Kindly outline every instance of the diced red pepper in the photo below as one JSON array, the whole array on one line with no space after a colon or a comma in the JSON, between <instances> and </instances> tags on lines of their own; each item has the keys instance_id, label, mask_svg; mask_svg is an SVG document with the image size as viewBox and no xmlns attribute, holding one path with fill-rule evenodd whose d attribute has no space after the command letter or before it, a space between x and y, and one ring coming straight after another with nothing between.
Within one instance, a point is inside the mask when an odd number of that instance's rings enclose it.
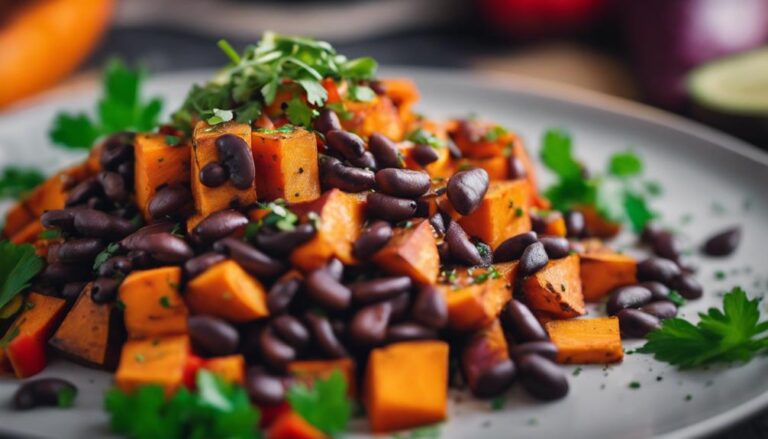
<instances>
[{"instance_id":1,"label":"diced red pepper","mask_svg":"<svg viewBox=\"0 0 768 439\"><path fill-rule=\"evenodd\" d=\"M268 439L324 439L328 437L325 434L313 426L297 413L290 411L281 415L274 423L269 430L267 435Z\"/></svg>"}]
</instances>

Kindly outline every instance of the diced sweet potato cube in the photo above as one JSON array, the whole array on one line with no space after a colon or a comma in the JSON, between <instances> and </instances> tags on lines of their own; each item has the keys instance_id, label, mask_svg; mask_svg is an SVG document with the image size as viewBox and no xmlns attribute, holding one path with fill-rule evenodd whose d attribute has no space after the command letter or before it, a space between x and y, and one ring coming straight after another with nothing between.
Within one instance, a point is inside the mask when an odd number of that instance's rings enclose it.
<instances>
[{"instance_id":1,"label":"diced sweet potato cube","mask_svg":"<svg viewBox=\"0 0 768 439\"><path fill-rule=\"evenodd\" d=\"M10 241L14 244L34 243L38 239L39 235L43 232L43 227L39 220L35 220L27 225L10 237Z\"/></svg>"},{"instance_id":2,"label":"diced sweet potato cube","mask_svg":"<svg viewBox=\"0 0 768 439\"><path fill-rule=\"evenodd\" d=\"M530 193L530 188L528 182L524 180L492 181L483 201L475 211L459 220L460 223L468 235L479 238L488 244L494 249L507 239L514 236L531 230L531 224L528 212Z\"/></svg>"},{"instance_id":3,"label":"diced sweet potato cube","mask_svg":"<svg viewBox=\"0 0 768 439\"><path fill-rule=\"evenodd\" d=\"M621 223L615 222L605 218L592 206L585 205L576 207L577 211L581 212L584 218L585 228L589 236L606 239L612 238L620 232L622 227Z\"/></svg>"},{"instance_id":4,"label":"diced sweet potato cube","mask_svg":"<svg viewBox=\"0 0 768 439\"><path fill-rule=\"evenodd\" d=\"M618 253L598 253L580 255L580 271L584 300L591 302L598 301L615 288L637 283L636 272L637 263L633 257Z\"/></svg>"},{"instance_id":5,"label":"diced sweet potato cube","mask_svg":"<svg viewBox=\"0 0 768 439\"><path fill-rule=\"evenodd\" d=\"M167 396L174 394L182 384L185 365L189 356L190 344L187 335L176 335L167 337L128 341L124 344L118 369L115 375L115 381L118 388L127 393L134 391L138 387L144 385L160 385Z\"/></svg>"},{"instance_id":6,"label":"diced sweet potato cube","mask_svg":"<svg viewBox=\"0 0 768 439\"><path fill-rule=\"evenodd\" d=\"M549 314L556 318L570 318L585 314L585 308L579 269L579 255L573 254L565 258L552 260L542 269L535 274L525 279L523 283L523 290L525 298L530 308L537 312Z\"/></svg>"},{"instance_id":7,"label":"diced sweet potato cube","mask_svg":"<svg viewBox=\"0 0 768 439\"><path fill-rule=\"evenodd\" d=\"M448 357L449 350L448 344L442 341L414 341L397 343L371 351L367 366L365 380L365 403L373 431L377 433L416 427L441 421L446 418L447 401Z\"/></svg>"},{"instance_id":8,"label":"diced sweet potato cube","mask_svg":"<svg viewBox=\"0 0 768 439\"><path fill-rule=\"evenodd\" d=\"M266 435L267 439L326 439L329 437L308 422L299 414L291 410L279 415L275 421L271 424Z\"/></svg>"},{"instance_id":9,"label":"diced sweet potato cube","mask_svg":"<svg viewBox=\"0 0 768 439\"><path fill-rule=\"evenodd\" d=\"M251 136L251 144L256 170L257 191L261 199L269 201L281 198L289 202L301 202L317 199L321 194L319 179L317 145L316 136L308 131L298 127L293 132L259 131L254 131Z\"/></svg>"},{"instance_id":10,"label":"diced sweet potato cube","mask_svg":"<svg viewBox=\"0 0 768 439\"><path fill-rule=\"evenodd\" d=\"M290 258L292 263L304 270L308 271L322 267L333 257L337 257L346 264L353 264L357 262L352 253L352 245L359 236L364 219L363 211L365 202L364 195L346 193L337 189L333 189L325 193L316 200L291 206L305 221L313 211L319 218L318 230L315 237L293 251Z\"/></svg>"},{"instance_id":11,"label":"diced sweet potato cube","mask_svg":"<svg viewBox=\"0 0 768 439\"><path fill-rule=\"evenodd\" d=\"M341 359L321 360L308 360L296 361L289 363L288 368L289 373L299 380L310 386L316 379L325 379L336 370L340 371L347 382L348 394L353 397L356 393L356 372L354 359L349 358L339 358Z\"/></svg>"},{"instance_id":12,"label":"diced sweet potato cube","mask_svg":"<svg viewBox=\"0 0 768 439\"><path fill-rule=\"evenodd\" d=\"M48 179L33 191L29 196L25 197L24 202L28 209L37 217L49 210L63 209L67 200L69 191L80 182L92 175L91 171L86 164L80 164L58 173Z\"/></svg>"},{"instance_id":13,"label":"diced sweet potato cube","mask_svg":"<svg viewBox=\"0 0 768 439\"><path fill-rule=\"evenodd\" d=\"M432 284L436 282L439 271L439 256L432 226L425 220L416 221L408 228L397 229L391 240L373 256L372 260L385 271L394 275L407 275L417 282L425 284Z\"/></svg>"},{"instance_id":14,"label":"diced sweet potato cube","mask_svg":"<svg viewBox=\"0 0 768 439\"><path fill-rule=\"evenodd\" d=\"M191 146L185 143L174 146L166 144L166 135L158 134L137 134L134 141L135 159L135 183L136 203L146 219L150 218L148 211L149 202L154 196L158 188L164 185L179 184L188 184L190 180L191 166Z\"/></svg>"},{"instance_id":15,"label":"diced sweet potato cube","mask_svg":"<svg viewBox=\"0 0 768 439\"><path fill-rule=\"evenodd\" d=\"M232 383L243 384L245 373L245 358L240 354L221 357L209 358L204 364L204 369L208 370L222 377L224 380Z\"/></svg>"},{"instance_id":16,"label":"diced sweet potato cube","mask_svg":"<svg viewBox=\"0 0 768 439\"><path fill-rule=\"evenodd\" d=\"M487 325L497 318L503 307L512 297L510 285L503 277L487 279L483 282L464 286L444 285L438 285L445 297L448 307L450 328L457 331L469 331L479 329Z\"/></svg>"},{"instance_id":17,"label":"diced sweet potato cube","mask_svg":"<svg viewBox=\"0 0 768 439\"><path fill-rule=\"evenodd\" d=\"M36 215L30 210L26 206L23 202L18 202L10 209L6 217L2 232L2 237L11 237L36 219Z\"/></svg>"},{"instance_id":18,"label":"diced sweet potato cube","mask_svg":"<svg viewBox=\"0 0 768 439\"><path fill-rule=\"evenodd\" d=\"M181 268L173 266L133 272L122 282L119 291L119 298L125 309L124 314L125 326L131 339L183 334L187 332L187 309L179 292L181 280Z\"/></svg>"},{"instance_id":19,"label":"diced sweet potato cube","mask_svg":"<svg viewBox=\"0 0 768 439\"><path fill-rule=\"evenodd\" d=\"M620 334L619 322L617 317L601 317L601 318L567 320L554 320L546 323L545 327L549 334L551 340L558 348L557 362L567 364L601 364L622 361L623 353Z\"/></svg>"},{"instance_id":20,"label":"diced sweet potato cube","mask_svg":"<svg viewBox=\"0 0 768 439\"><path fill-rule=\"evenodd\" d=\"M488 173L490 181L502 180L506 180L510 179L509 172L509 157L503 156L497 156L479 159L465 158L460 160L457 166L457 170L464 170L478 168L484 169Z\"/></svg>"},{"instance_id":21,"label":"diced sweet potato cube","mask_svg":"<svg viewBox=\"0 0 768 439\"><path fill-rule=\"evenodd\" d=\"M512 382L513 375L509 373L509 380L505 382L498 381L498 376L492 371L510 361L508 350L508 346L504 332L497 318L486 327L480 329L470 336L463 346L461 354L461 365L464 376L469 387L473 394L478 397L488 397L493 395L489 393L490 389L496 395L504 391ZM495 382L495 388L489 389L488 384L492 378ZM514 365L508 364L509 370L513 369Z\"/></svg>"},{"instance_id":22,"label":"diced sweet potato cube","mask_svg":"<svg viewBox=\"0 0 768 439\"><path fill-rule=\"evenodd\" d=\"M345 130L353 132L364 138L368 138L372 133L379 133L397 141L403 138L404 132L404 126L397 108L388 96L377 96L372 100L367 102L347 101L344 104L351 117L341 120L342 126Z\"/></svg>"},{"instance_id":23,"label":"diced sweet potato cube","mask_svg":"<svg viewBox=\"0 0 768 439\"><path fill-rule=\"evenodd\" d=\"M226 260L215 265L189 282L185 296L186 301L192 312L198 314L207 314L220 317L231 322L241 323L265 317L269 314L266 304L266 297L264 289L261 283L246 272L235 262L231 260Z\"/></svg>"},{"instance_id":24,"label":"diced sweet potato cube","mask_svg":"<svg viewBox=\"0 0 768 439\"><path fill-rule=\"evenodd\" d=\"M390 79L381 79L387 94L398 109L401 119L405 123L409 123L413 118L412 107L420 98L419 92L414 82L410 79L390 78Z\"/></svg>"}]
</instances>

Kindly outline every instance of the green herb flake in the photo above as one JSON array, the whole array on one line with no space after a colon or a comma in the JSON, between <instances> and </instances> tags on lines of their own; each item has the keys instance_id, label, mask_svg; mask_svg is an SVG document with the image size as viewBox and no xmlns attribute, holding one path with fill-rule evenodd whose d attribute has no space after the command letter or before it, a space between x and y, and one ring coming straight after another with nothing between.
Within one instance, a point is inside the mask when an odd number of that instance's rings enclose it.
<instances>
[{"instance_id":1,"label":"green herb flake","mask_svg":"<svg viewBox=\"0 0 768 439\"><path fill-rule=\"evenodd\" d=\"M285 112L288 119L292 124L309 128L311 124L314 115L312 109L298 98L294 98L288 102Z\"/></svg>"},{"instance_id":2,"label":"green herb flake","mask_svg":"<svg viewBox=\"0 0 768 439\"><path fill-rule=\"evenodd\" d=\"M145 361L145 357L143 354L139 353L138 353L134 355L134 360L139 363L144 363Z\"/></svg>"},{"instance_id":3,"label":"green herb flake","mask_svg":"<svg viewBox=\"0 0 768 439\"><path fill-rule=\"evenodd\" d=\"M330 435L340 434L346 431L352 412L352 404L347 395L347 383L342 373L338 370L334 370L327 378L316 380L311 388L302 383L298 383L290 387L286 398L291 407L295 411L311 424L320 430Z\"/></svg>"},{"instance_id":4,"label":"green herb flake","mask_svg":"<svg viewBox=\"0 0 768 439\"><path fill-rule=\"evenodd\" d=\"M125 303L121 300L118 299L116 302L116 306L118 310L125 311L126 307Z\"/></svg>"},{"instance_id":5,"label":"green herb flake","mask_svg":"<svg viewBox=\"0 0 768 439\"><path fill-rule=\"evenodd\" d=\"M489 142L495 142L500 138L508 134L508 130L503 127L499 125L496 125L487 130L484 136L484 139Z\"/></svg>"},{"instance_id":6,"label":"green herb flake","mask_svg":"<svg viewBox=\"0 0 768 439\"><path fill-rule=\"evenodd\" d=\"M94 260L93 269L94 271L99 269L102 265L116 253L120 250L120 245L117 243L112 243L108 245L106 249L99 253Z\"/></svg>"},{"instance_id":7,"label":"green herb flake","mask_svg":"<svg viewBox=\"0 0 768 439\"><path fill-rule=\"evenodd\" d=\"M500 396L491 400L490 405L491 410L496 411L502 410L505 407L506 403L506 397L504 396Z\"/></svg>"},{"instance_id":8,"label":"green herb flake","mask_svg":"<svg viewBox=\"0 0 768 439\"><path fill-rule=\"evenodd\" d=\"M162 307L167 309L172 307L171 306L170 300L168 296L162 296L161 298L160 296L159 302Z\"/></svg>"},{"instance_id":9,"label":"green herb flake","mask_svg":"<svg viewBox=\"0 0 768 439\"><path fill-rule=\"evenodd\" d=\"M724 280L726 277L726 273L723 271L721 270L717 270L719 271L715 271L714 276L716 280Z\"/></svg>"},{"instance_id":10,"label":"green herb flake","mask_svg":"<svg viewBox=\"0 0 768 439\"><path fill-rule=\"evenodd\" d=\"M181 138L177 136L171 135L166 135L165 138L165 143L170 146L176 146L180 144L181 140Z\"/></svg>"},{"instance_id":11,"label":"green herb flake","mask_svg":"<svg viewBox=\"0 0 768 439\"><path fill-rule=\"evenodd\" d=\"M77 389L72 386L64 386L57 394L57 406L60 408L71 408L74 404L77 394Z\"/></svg>"},{"instance_id":12,"label":"green herb flake","mask_svg":"<svg viewBox=\"0 0 768 439\"><path fill-rule=\"evenodd\" d=\"M33 246L29 244L16 245L8 241L0 241L0 309L11 301L18 294L19 294L29 287L31 281L43 268L43 260L37 255Z\"/></svg>"},{"instance_id":13,"label":"green herb flake","mask_svg":"<svg viewBox=\"0 0 768 439\"><path fill-rule=\"evenodd\" d=\"M675 290L671 290L668 295L667 299L672 302L679 307L685 305L686 301L680 293Z\"/></svg>"},{"instance_id":14,"label":"green herb flake","mask_svg":"<svg viewBox=\"0 0 768 439\"><path fill-rule=\"evenodd\" d=\"M633 381L629 383L628 387L631 389L636 390L641 388L641 384L640 383L636 381Z\"/></svg>"},{"instance_id":15,"label":"green herb flake","mask_svg":"<svg viewBox=\"0 0 768 439\"><path fill-rule=\"evenodd\" d=\"M494 265L490 265L484 272L472 276L472 280L473 284L481 284L485 282L490 279L498 279L502 276Z\"/></svg>"},{"instance_id":16,"label":"green herb flake","mask_svg":"<svg viewBox=\"0 0 768 439\"><path fill-rule=\"evenodd\" d=\"M641 173L643 169L642 161L633 151L626 151L628 152L617 153L611 156L609 160L608 171L611 175L622 178L635 176Z\"/></svg>"},{"instance_id":17,"label":"green herb flake","mask_svg":"<svg viewBox=\"0 0 768 439\"><path fill-rule=\"evenodd\" d=\"M411 132L406 135L406 140L410 141L417 145L427 145L438 150L447 146L445 141L439 138L434 134L422 128L420 128Z\"/></svg>"},{"instance_id":18,"label":"green herb flake","mask_svg":"<svg viewBox=\"0 0 768 439\"><path fill-rule=\"evenodd\" d=\"M354 101L361 102L368 102L372 101L376 98L376 94L371 88L367 86L358 85L354 85L349 88L349 98Z\"/></svg>"},{"instance_id":19,"label":"green herb flake","mask_svg":"<svg viewBox=\"0 0 768 439\"><path fill-rule=\"evenodd\" d=\"M578 367L574 369L572 373L572 376L577 377L575 376L579 376L583 369L581 368L583 367Z\"/></svg>"},{"instance_id":20,"label":"green herb flake","mask_svg":"<svg viewBox=\"0 0 768 439\"><path fill-rule=\"evenodd\" d=\"M38 238L42 240L52 240L60 238L62 236L61 231L54 229L47 229L49 230L45 230L38 235Z\"/></svg>"}]
</instances>

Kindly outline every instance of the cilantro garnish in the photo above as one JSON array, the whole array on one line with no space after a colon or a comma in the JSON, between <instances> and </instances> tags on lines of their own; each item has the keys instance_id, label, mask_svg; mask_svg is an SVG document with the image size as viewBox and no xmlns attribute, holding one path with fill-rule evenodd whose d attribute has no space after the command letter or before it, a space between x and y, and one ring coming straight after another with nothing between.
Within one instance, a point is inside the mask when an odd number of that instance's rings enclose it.
<instances>
[{"instance_id":1,"label":"cilantro garnish","mask_svg":"<svg viewBox=\"0 0 768 439\"><path fill-rule=\"evenodd\" d=\"M376 95L374 91L370 87L366 86L358 85L352 85L349 89L349 98L354 101L363 102L369 102L375 99Z\"/></svg>"},{"instance_id":2,"label":"cilantro garnish","mask_svg":"<svg viewBox=\"0 0 768 439\"><path fill-rule=\"evenodd\" d=\"M668 300L672 302L679 307L684 305L686 302L685 298L682 297L678 291L672 290L669 294L667 298Z\"/></svg>"},{"instance_id":3,"label":"cilantro garnish","mask_svg":"<svg viewBox=\"0 0 768 439\"><path fill-rule=\"evenodd\" d=\"M768 347L768 335L763 335L768 329L768 321L760 322L759 299L750 300L740 287L735 287L723 297L723 311L712 307L705 313L699 313L700 321L695 325L681 318L668 319L663 321L661 328L648 334L648 341L637 352L652 354L659 360L677 366L682 369L724 362L746 362Z\"/></svg>"},{"instance_id":4,"label":"cilantro garnish","mask_svg":"<svg viewBox=\"0 0 768 439\"><path fill-rule=\"evenodd\" d=\"M45 176L38 170L34 168L23 168L14 166L5 167L0 175L0 199L9 198L18 199L23 195L36 187L45 180Z\"/></svg>"},{"instance_id":5,"label":"cilantro garnish","mask_svg":"<svg viewBox=\"0 0 768 439\"><path fill-rule=\"evenodd\" d=\"M501 277L501 275L498 271L494 265L490 265L484 272L473 276L472 281L473 279L473 284L480 284L484 283L490 279L497 279Z\"/></svg>"},{"instance_id":6,"label":"cilantro garnish","mask_svg":"<svg viewBox=\"0 0 768 439\"><path fill-rule=\"evenodd\" d=\"M302 126L307 128L311 126L312 119L316 116L317 110L314 110L298 98L294 98L288 102L285 112L288 119L293 125Z\"/></svg>"},{"instance_id":7,"label":"cilantro garnish","mask_svg":"<svg viewBox=\"0 0 768 439\"><path fill-rule=\"evenodd\" d=\"M338 370L334 370L327 378L315 380L311 388L301 383L296 384L289 389L286 398L293 410L318 429L328 434L341 433L345 431L352 414L352 405L347 394L347 383L342 373Z\"/></svg>"},{"instance_id":8,"label":"cilantro garnish","mask_svg":"<svg viewBox=\"0 0 768 439\"><path fill-rule=\"evenodd\" d=\"M294 230L299 221L298 216L288 209L284 200L279 199L269 203L260 205L260 208L267 209L270 211L261 220L255 230L263 226L273 226L279 230L286 231Z\"/></svg>"},{"instance_id":9,"label":"cilantro garnish","mask_svg":"<svg viewBox=\"0 0 768 439\"><path fill-rule=\"evenodd\" d=\"M107 248L102 251L95 257L94 261L93 270L98 270L102 264L103 264L116 253L120 250L120 245L116 243L112 243L107 246Z\"/></svg>"},{"instance_id":10,"label":"cilantro garnish","mask_svg":"<svg viewBox=\"0 0 768 439\"><path fill-rule=\"evenodd\" d=\"M608 171L611 175L618 177L628 177L635 176L641 173L643 168L641 159L633 152L629 151L629 152L618 153L613 155L609 160Z\"/></svg>"},{"instance_id":11,"label":"cilantro garnish","mask_svg":"<svg viewBox=\"0 0 768 439\"><path fill-rule=\"evenodd\" d=\"M427 145L433 148L439 149L440 148L446 147L446 142L438 137L434 134L422 128L420 128L411 132L406 135L406 139L418 145Z\"/></svg>"},{"instance_id":12,"label":"cilantro garnish","mask_svg":"<svg viewBox=\"0 0 768 439\"><path fill-rule=\"evenodd\" d=\"M486 141L490 142L494 142L509 132L503 127L499 125L495 125L486 132L484 137Z\"/></svg>"},{"instance_id":13,"label":"cilantro garnish","mask_svg":"<svg viewBox=\"0 0 768 439\"><path fill-rule=\"evenodd\" d=\"M30 281L43 269L43 260L37 255L33 246L28 244L16 245L8 241L0 241L0 309L30 285Z\"/></svg>"},{"instance_id":14,"label":"cilantro garnish","mask_svg":"<svg viewBox=\"0 0 768 439\"><path fill-rule=\"evenodd\" d=\"M156 126L162 107L162 101L156 97L144 102L141 96L141 86L147 74L143 69L130 69L122 61L112 60L106 66L103 77L103 95L96 108L96 116L94 120L84 113L76 114L59 113L56 117L49 135L54 143L63 147L73 149L90 149L98 138L112 133L131 130L140 131L149 131Z\"/></svg>"}]
</instances>

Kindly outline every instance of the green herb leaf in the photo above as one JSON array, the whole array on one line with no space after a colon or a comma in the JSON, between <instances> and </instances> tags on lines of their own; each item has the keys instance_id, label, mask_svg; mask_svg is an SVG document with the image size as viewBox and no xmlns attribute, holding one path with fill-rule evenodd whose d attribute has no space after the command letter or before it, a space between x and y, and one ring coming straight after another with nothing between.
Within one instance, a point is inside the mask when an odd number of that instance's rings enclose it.
<instances>
[{"instance_id":1,"label":"green herb leaf","mask_svg":"<svg viewBox=\"0 0 768 439\"><path fill-rule=\"evenodd\" d=\"M7 198L17 199L26 193L30 191L45 181L45 176L38 170L34 168L25 168L14 166L9 166L4 168L0 177L0 199Z\"/></svg>"},{"instance_id":2,"label":"green herb leaf","mask_svg":"<svg viewBox=\"0 0 768 439\"><path fill-rule=\"evenodd\" d=\"M672 302L679 307L685 305L686 301L679 292L675 291L676 290L671 290L667 298L668 300Z\"/></svg>"},{"instance_id":3,"label":"green herb leaf","mask_svg":"<svg viewBox=\"0 0 768 439\"><path fill-rule=\"evenodd\" d=\"M101 130L87 115L82 113L73 115L64 113L60 113L55 116L49 136L53 143L67 148L76 149L90 149L96 140L101 134Z\"/></svg>"},{"instance_id":4,"label":"green herb leaf","mask_svg":"<svg viewBox=\"0 0 768 439\"><path fill-rule=\"evenodd\" d=\"M374 78L379 64L371 57L362 57L345 62L341 67L340 74L343 78L362 80L369 80Z\"/></svg>"},{"instance_id":5,"label":"green herb leaf","mask_svg":"<svg viewBox=\"0 0 768 439\"><path fill-rule=\"evenodd\" d=\"M434 148L438 149L443 148L447 146L445 141L439 138L434 134L422 128L420 128L411 132L406 135L406 139L418 145L427 145Z\"/></svg>"},{"instance_id":6,"label":"green herb leaf","mask_svg":"<svg viewBox=\"0 0 768 439\"><path fill-rule=\"evenodd\" d=\"M490 142L494 142L509 132L503 127L499 125L495 125L486 132L484 137L486 141Z\"/></svg>"},{"instance_id":7,"label":"green herb leaf","mask_svg":"<svg viewBox=\"0 0 768 439\"><path fill-rule=\"evenodd\" d=\"M582 180L583 166L574 158L572 148L572 140L570 135L563 130L550 129L545 132L543 140L543 146L541 152L541 158L545 166L551 170L563 180Z\"/></svg>"},{"instance_id":8,"label":"green herb leaf","mask_svg":"<svg viewBox=\"0 0 768 439\"><path fill-rule=\"evenodd\" d=\"M30 281L43 269L43 260L36 255L34 246L28 244L16 245L8 241L0 241L0 309L30 285Z\"/></svg>"},{"instance_id":9,"label":"green herb leaf","mask_svg":"<svg viewBox=\"0 0 768 439\"><path fill-rule=\"evenodd\" d=\"M288 102L286 110L286 115L289 121L294 125L306 127L310 127L312 121L313 115L312 109L298 98L294 98Z\"/></svg>"},{"instance_id":10,"label":"green herb leaf","mask_svg":"<svg viewBox=\"0 0 768 439\"><path fill-rule=\"evenodd\" d=\"M608 170L609 174L618 177L628 177L635 176L641 173L643 169L642 161L635 153L631 151L617 153L612 155L609 160Z\"/></svg>"},{"instance_id":11,"label":"green herb leaf","mask_svg":"<svg viewBox=\"0 0 768 439\"><path fill-rule=\"evenodd\" d=\"M301 383L296 384L288 390L287 399L293 410L314 426L324 432L331 435L344 432L351 417L352 405L347 395L347 384L343 375L339 370L335 370L325 379L317 379L311 388Z\"/></svg>"},{"instance_id":12,"label":"green herb leaf","mask_svg":"<svg viewBox=\"0 0 768 439\"><path fill-rule=\"evenodd\" d=\"M301 79L297 81L302 87L305 91L307 95L307 102L312 105L321 106L324 104L328 97L327 91L318 80Z\"/></svg>"},{"instance_id":13,"label":"green herb leaf","mask_svg":"<svg viewBox=\"0 0 768 439\"><path fill-rule=\"evenodd\" d=\"M77 395L77 389L74 387L66 386L60 390L57 395L57 404L59 408L69 408L73 406Z\"/></svg>"},{"instance_id":14,"label":"green herb leaf","mask_svg":"<svg viewBox=\"0 0 768 439\"><path fill-rule=\"evenodd\" d=\"M376 98L376 94L370 87L366 86L356 85L352 85L349 89L349 98L354 101L361 102L368 102L372 101Z\"/></svg>"},{"instance_id":15,"label":"green herb leaf","mask_svg":"<svg viewBox=\"0 0 768 439\"><path fill-rule=\"evenodd\" d=\"M222 123L231 121L234 117L233 111L229 110L224 110L217 108L213 108L213 115L206 120L209 125L216 125Z\"/></svg>"},{"instance_id":16,"label":"green herb leaf","mask_svg":"<svg viewBox=\"0 0 768 439\"><path fill-rule=\"evenodd\" d=\"M99 269L101 265L114 255L120 248L119 244L115 243L112 243L108 245L106 249L99 253L94 260L93 269L94 271Z\"/></svg>"},{"instance_id":17,"label":"green herb leaf","mask_svg":"<svg viewBox=\"0 0 768 439\"><path fill-rule=\"evenodd\" d=\"M233 64L239 64L241 61L241 57L226 39L222 39L217 42L218 46L230 59Z\"/></svg>"},{"instance_id":18,"label":"green herb leaf","mask_svg":"<svg viewBox=\"0 0 768 439\"><path fill-rule=\"evenodd\" d=\"M636 233L640 233L648 222L657 216L654 212L650 210L644 197L630 190L625 190L624 195L624 209L633 229Z\"/></svg>"}]
</instances>

